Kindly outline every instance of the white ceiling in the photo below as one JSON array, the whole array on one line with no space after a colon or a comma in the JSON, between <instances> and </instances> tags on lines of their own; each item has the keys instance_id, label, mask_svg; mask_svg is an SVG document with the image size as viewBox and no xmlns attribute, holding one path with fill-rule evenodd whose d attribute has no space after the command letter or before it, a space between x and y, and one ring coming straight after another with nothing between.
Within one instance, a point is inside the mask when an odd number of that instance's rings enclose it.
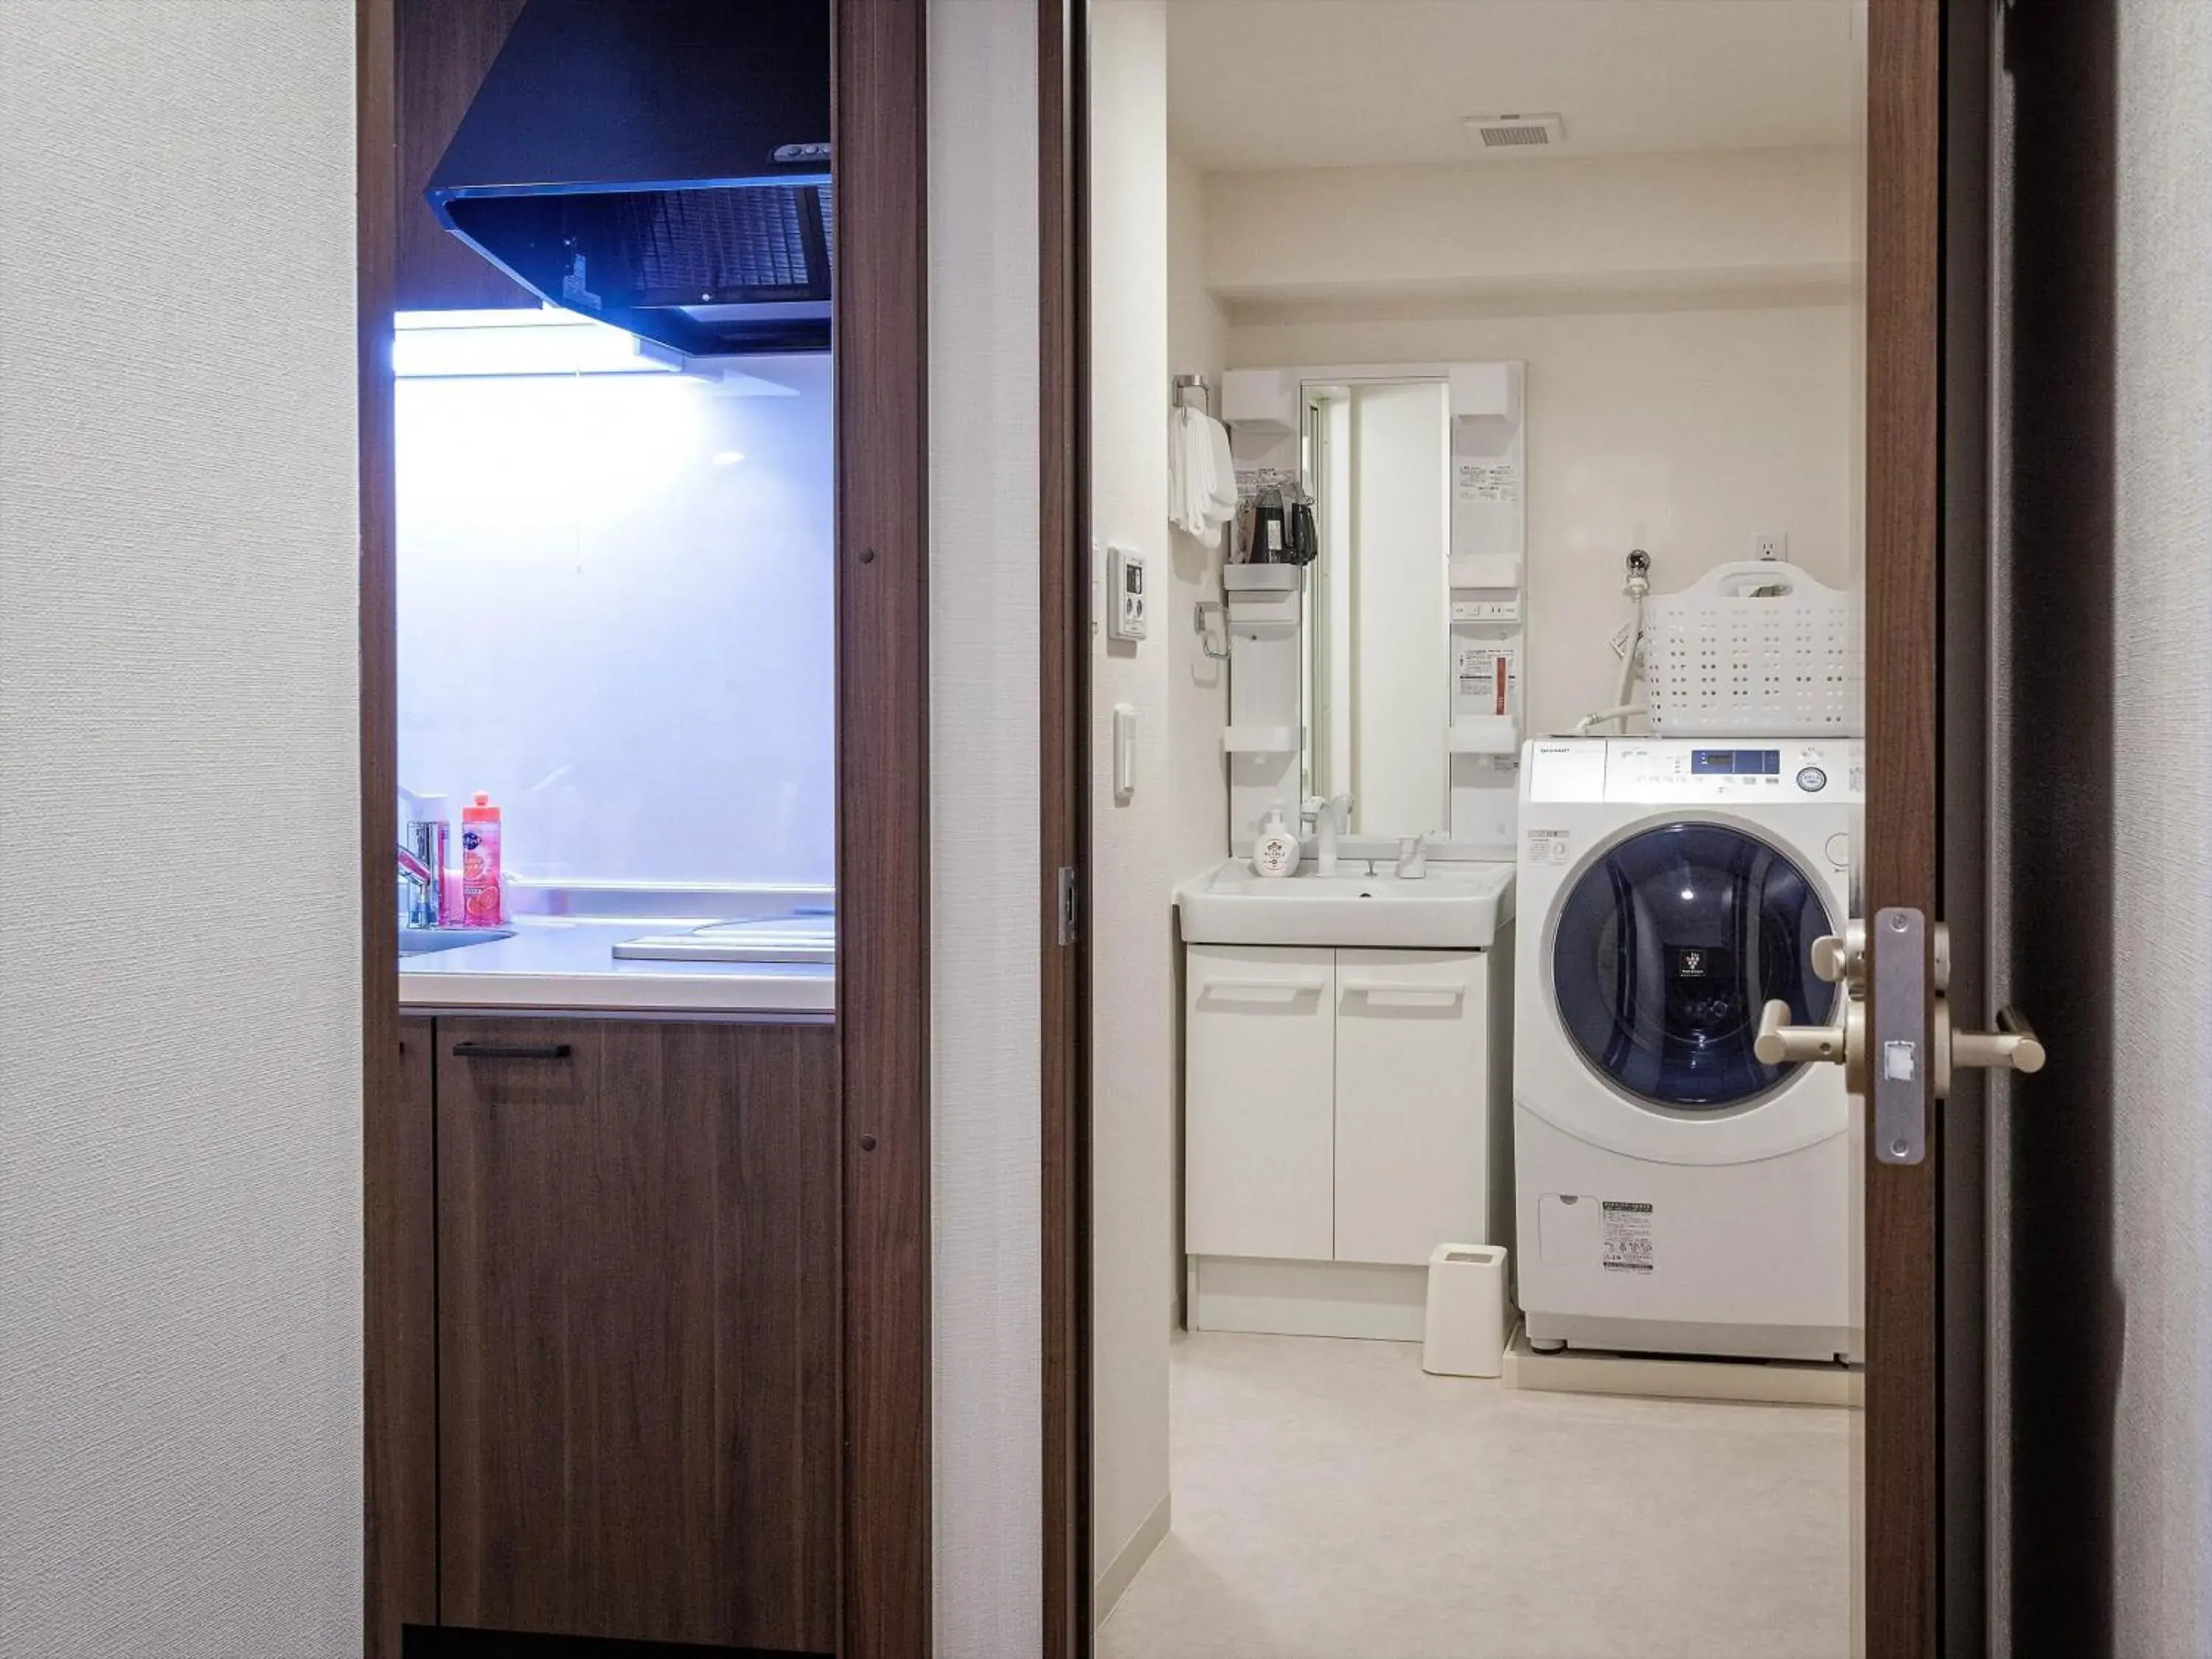
<instances>
[{"instance_id":1,"label":"white ceiling","mask_svg":"<svg viewBox=\"0 0 2212 1659\"><path fill-rule=\"evenodd\" d=\"M1466 115L1556 112L1565 118L1566 155L1848 143L1861 91L1851 29L1861 0L1168 0L1170 137L1178 153L1203 171L1471 161L1482 152L1459 125Z\"/></svg>"}]
</instances>

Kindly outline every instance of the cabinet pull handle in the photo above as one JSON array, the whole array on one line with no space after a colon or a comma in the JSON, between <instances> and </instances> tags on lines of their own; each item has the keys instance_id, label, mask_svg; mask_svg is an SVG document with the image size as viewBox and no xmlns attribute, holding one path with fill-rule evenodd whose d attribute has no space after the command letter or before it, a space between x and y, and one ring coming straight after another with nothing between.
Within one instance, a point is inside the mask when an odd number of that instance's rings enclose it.
<instances>
[{"instance_id":1,"label":"cabinet pull handle","mask_svg":"<svg viewBox=\"0 0 2212 1659\"><path fill-rule=\"evenodd\" d=\"M1340 981L1345 996L1363 995L1376 1000L1394 1000L1426 1006L1456 1003L1464 998L1468 988L1464 982L1427 985L1410 985L1376 981L1351 980Z\"/></svg>"},{"instance_id":2,"label":"cabinet pull handle","mask_svg":"<svg viewBox=\"0 0 2212 1659\"><path fill-rule=\"evenodd\" d=\"M519 1044L465 1041L454 1043L453 1053L456 1058L472 1059L539 1060L557 1060L569 1058L572 1051L568 1043Z\"/></svg>"},{"instance_id":3,"label":"cabinet pull handle","mask_svg":"<svg viewBox=\"0 0 2212 1659\"><path fill-rule=\"evenodd\" d=\"M1222 992L1237 992L1267 994L1287 997L1321 994L1327 989L1327 981L1318 979L1277 980L1249 978L1215 978L1202 981L1200 994L1204 995Z\"/></svg>"}]
</instances>

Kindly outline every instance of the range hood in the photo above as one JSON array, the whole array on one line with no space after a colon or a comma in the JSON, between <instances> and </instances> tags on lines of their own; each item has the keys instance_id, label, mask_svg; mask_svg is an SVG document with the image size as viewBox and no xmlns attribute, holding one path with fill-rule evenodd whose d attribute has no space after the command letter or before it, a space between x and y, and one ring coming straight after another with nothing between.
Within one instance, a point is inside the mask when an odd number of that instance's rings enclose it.
<instances>
[{"instance_id":1,"label":"range hood","mask_svg":"<svg viewBox=\"0 0 2212 1659\"><path fill-rule=\"evenodd\" d=\"M831 47L828 0L529 0L460 123L424 194L441 225L544 300L693 356L827 350L830 332L833 199L830 167Z\"/></svg>"}]
</instances>

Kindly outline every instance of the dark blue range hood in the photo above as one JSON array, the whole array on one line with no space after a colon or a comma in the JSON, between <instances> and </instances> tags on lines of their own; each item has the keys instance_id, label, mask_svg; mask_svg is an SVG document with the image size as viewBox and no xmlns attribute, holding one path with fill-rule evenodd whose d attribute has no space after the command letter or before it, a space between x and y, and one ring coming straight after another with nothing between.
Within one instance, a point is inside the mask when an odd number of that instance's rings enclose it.
<instances>
[{"instance_id":1,"label":"dark blue range hood","mask_svg":"<svg viewBox=\"0 0 2212 1659\"><path fill-rule=\"evenodd\" d=\"M444 227L543 299L690 355L765 354L829 349L834 225L830 160L831 44L828 0L531 0L512 30L424 191Z\"/></svg>"}]
</instances>

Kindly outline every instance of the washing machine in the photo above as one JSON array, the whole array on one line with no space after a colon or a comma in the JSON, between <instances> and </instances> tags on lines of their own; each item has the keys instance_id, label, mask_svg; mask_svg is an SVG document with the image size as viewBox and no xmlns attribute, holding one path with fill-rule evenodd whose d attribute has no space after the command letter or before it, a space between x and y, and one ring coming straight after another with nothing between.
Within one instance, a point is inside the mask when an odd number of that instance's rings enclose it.
<instances>
[{"instance_id":1,"label":"washing machine","mask_svg":"<svg viewBox=\"0 0 2212 1659\"><path fill-rule=\"evenodd\" d=\"M1766 1065L1753 1048L1763 1005L1781 999L1797 1024L1828 1024L1843 992L1814 975L1814 941L1842 932L1849 912L1850 846L1863 789L1863 744L1856 740L1540 739L1524 746L1520 786L1519 910L1526 933L1516 965L1513 1094L1518 1233L1517 1296L1534 1346L1825 1361L1859 1358L1863 1328L1860 1263L1862 1109L1847 1093L1840 1065Z\"/></svg>"}]
</instances>

